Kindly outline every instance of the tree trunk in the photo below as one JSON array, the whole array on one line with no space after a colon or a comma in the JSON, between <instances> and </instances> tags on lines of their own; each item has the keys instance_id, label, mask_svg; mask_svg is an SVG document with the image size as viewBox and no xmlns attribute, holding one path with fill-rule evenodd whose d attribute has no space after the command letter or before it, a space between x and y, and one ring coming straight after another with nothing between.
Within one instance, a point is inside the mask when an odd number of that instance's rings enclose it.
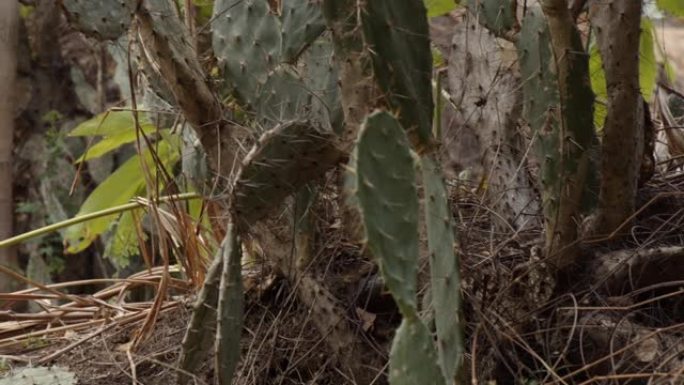
<instances>
[{"instance_id":1,"label":"tree trunk","mask_svg":"<svg viewBox=\"0 0 684 385\"><path fill-rule=\"evenodd\" d=\"M16 73L16 52L18 37L18 2L13 0L0 1L0 82L3 86L3 90L0 94L0 240L12 236L13 228L14 210L12 188L13 188L12 159L14 128L14 88ZM14 269L18 269L18 262L15 248L2 248L0 252L0 264L7 266ZM0 281L0 292L10 291L15 287L15 283L3 277Z\"/></svg>"},{"instance_id":2,"label":"tree trunk","mask_svg":"<svg viewBox=\"0 0 684 385\"><path fill-rule=\"evenodd\" d=\"M569 10L567 0L542 0L541 5L549 27L557 76L561 112L560 143L560 180L557 213L547 226L547 254L551 256L552 262L558 269L573 265L577 256L578 222L582 208L582 197L585 191L590 169L590 149L594 145L593 108L593 94L589 84L589 73L588 56L584 51L580 34Z\"/></svg>"},{"instance_id":3,"label":"tree trunk","mask_svg":"<svg viewBox=\"0 0 684 385\"><path fill-rule=\"evenodd\" d=\"M644 143L643 108L639 86L639 59L638 55L640 38L641 1L605 1L590 2L590 13L591 23L595 26L597 41L603 63L607 85L608 99L607 114L604 125L601 164L601 183L597 216L592 231L595 235L606 235L616 230L634 213L636 195Z\"/></svg>"}]
</instances>

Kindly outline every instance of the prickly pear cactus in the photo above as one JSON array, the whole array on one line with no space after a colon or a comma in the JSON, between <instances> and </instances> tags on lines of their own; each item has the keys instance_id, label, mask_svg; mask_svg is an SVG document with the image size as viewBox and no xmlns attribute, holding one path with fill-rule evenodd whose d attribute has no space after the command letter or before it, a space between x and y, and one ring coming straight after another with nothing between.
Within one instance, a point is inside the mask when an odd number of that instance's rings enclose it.
<instances>
[{"instance_id":1,"label":"prickly pear cactus","mask_svg":"<svg viewBox=\"0 0 684 385\"><path fill-rule=\"evenodd\" d=\"M428 144L432 137L432 114L434 110L431 85L432 69L432 55L430 45L427 11L421 0L407 0L399 2L395 0L376 0L367 2L366 7L362 12L364 37L369 45L376 80L385 93L392 108L398 110L401 124L408 130L413 143Z\"/></svg>"},{"instance_id":2,"label":"prickly pear cactus","mask_svg":"<svg viewBox=\"0 0 684 385\"><path fill-rule=\"evenodd\" d=\"M55 366L52 367L46 367L24 368L17 370L10 376L0 379L0 385L77 385L77 379L74 373L63 368Z\"/></svg>"},{"instance_id":3,"label":"prickly pear cactus","mask_svg":"<svg viewBox=\"0 0 684 385\"><path fill-rule=\"evenodd\" d=\"M337 80L338 75L336 64L332 57L332 44L329 37L324 36L313 42L302 55L297 65L284 64L274 69L268 74L265 82L260 91L254 106L255 113L259 123L268 129L279 123L295 120L311 120L324 129L340 132L343 122L343 118L340 104Z\"/></svg>"},{"instance_id":4,"label":"prickly pear cactus","mask_svg":"<svg viewBox=\"0 0 684 385\"><path fill-rule=\"evenodd\" d=\"M333 56L333 44L330 36L325 36L312 43L302 55L298 68L302 75L305 87L308 92L312 120L319 122L325 127L329 126L337 135L341 134L344 123L344 115L342 109L338 81L338 63Z\"/></svg>"},{"instance_id":5,"label":"prickly pear cactus","mask_svg":"<svg viewBox=\"0 0 684 385\"><path fill-rule=\"evenodd\" d=\"M560 185L561 176L559 172L561 162L560 143L561 107L556 75L552 70L554 65L552 48L547 24L540 7L531 7L524 19L517 46L521 75L523 82L523 116L537 136L536 147L541 169L542 199L545 214L545 218L553 218L559 207Z\"/></svg>"},{"instance_id":6,"label":"prickly pear cactus","mask_svg":"<svg viewBox=\"0 0 684 385\"><path fill-rule=\"evenodd\" d=\"M438 356L429 330L417 315L416 300L416 283L419 247L418 222L418 200L415 179L415 163L410 151L407 135L397 119L389 113L380 111L369 116L362 127L348 169L352 199L349 203L357 205L366 234L366 245L379 264L383 278L402 314L403 320L393 342L390 354L389 375L391 385L428 384L445 384L445 378L438 364Z\"/></svg>"},{"instance_id":7,"label":"prickly pear cactus","mask_svg":"<svg viewBox=\"0 0 684 385\"><path fill-rule=\"evenodd\" d=\"M516 11L517 1L513 0L468 0L467 6L473 14L477 15L479 23L485 27L491 32L498 36L501 36L512 30L517 26Z\"/></svg>"},{"instance_id":8,"label":"prickly pear cactus","mask_svg":"<svg viewBox=\"0 0 684 385\"><path fill-rule=\"evenodd\" d=\"M135 0L112 0L104 1L82 0L63 0L62 4L68 19L75 27L85 34L100 40L116 40L128 30L137 1Z\"/></svg>"},{"instance_id":9,"label":"prickly pear cactus","mask_svg":"<svg viewBox=\"0 0 684 385\"><path fill-rule=\"evenodd\" d=\"M240 341L242 329L243 309L243 298L241 252L241 246L237 237L237 232L233 224L229 224L226 236L220 250L223 261L223 266L219 291L216 343L216 366L217 376L221 385L230 385L240 357Z\"/></svg>"},{"instance_id":10,"label":"prickly pear cactus","mask_svg":"<svg viewBox=\"0 0 684 385\"><path fill-rule=\"evenodd\" d=\"M229 84L238 98L247 105L253 105L271 70L279 64L282 39L278 18L271 9L267 0L247 0L236 2L232 0L217 0L214 5L213 38L212 44L216 56L223 67L224 75Z\"/></svg>"},{"instance_id":11,"label":"prickly pear cactus","mask_svg":"<svg viewBox=\"0 0 684 385\"><path fill-rule=\"evenodd\" d=\"M460 294L460 280L457 256L454 251L455 247L454 229L452 223L452 215L449 209L447 193L441 171L435 162L427 155L420 158L425 196L424 203L430 262L431 295L435 316L435 322L440 365L449 384L457 377L462 362L463 348L462 324L460 316L461 303Z\"/></svg>"},{"instance_id":12,"label":"prickly pear cactus","mask_svg":"<svg viewBox=\"0 0 684 385\"><path fill-rule=\"evenodd\" d=\"M218 298L219 296L219 288L223 266L223 259L220 253L213 258L214 259L206 274L205 281L197 297L191 319L182 342L182 347L178 365L184 372L192 373L196 372L206 358L207 351L215 335L216 327ZM190 382L190 377L179 371L177 384L181 385Z\"/></svg>"},{"instance_id":13,"label":"prickly pear cactus","mask_svg":"<svg viewBox=\"0 0 684 385\"><path fill-rule=\"evenodd\" d=\"M583 197L591 195L591 173L589 152L597 142L593 128L593 97L588 78L588 62L577 31L572 31L569 43L575 52L564 53L562 57L555 57L546 18L539 5L528 8L517 43L521 75L523 81L523 115L537 136L537 156L540 162L541 171L542 199L546 224L547 252L556 255L554 263L560 266L570 262L564 257L564 253L554 252L555 248L574 244L577 234L576 221L581 209Z\"/></svg>"},{"instance_id":14,"label":"prickly pear cactus","mask_svg":"<svg viewBox=\"0 0 684 385\"><path fill-rule=\"evenodd\" d=\"M325 30L319 4L310 0L299 0L282 2L282 16L279 9L273 9L268 0L246 0L238 2L231 0L217 0L214 7L213 37L212 42L215 53L221 65L227 85L243 104L255 109L262 103L258 100L264 92L271 93L272 98L284 93L292 93L291 87L277 87L270 83L282 84L283 82L291 84L297 77L285 72L286 79L279 79L280 74L273 72L284 64L294 64L307 47L313 43Z\"/></svg>"},{"instance_id":15,"label":"prickly pear cactus","mask_svg":"<svg viewBox=\"0 0 684 385\"><path fill-rule=\"evenodd\" d=\"M327 131L318 131L309 122L288 122L280 125L265 133L243 161L242 167L234 183L232 211L239 224L249 224L263 217L286 197L310 181L321 176L341 159L341 154L336 146L334 134Z\"/></svg>"},{"instance_id":16,"label":"prickly pear cactus","mask_svg":"<svg viewBox=\"0 0 684 385\"><path fill-rule=\"evenodd\" d=\"M326 27L320 7L320 1L316 0L287 0L281 2L281 15L282 25L281 29L282 37L282 51L283 61L292 64L294 64L307 47L316 40L316 38L322 34Z\"/></svg>"},{"instance_id":17,"label":"prickly pear cactus","mask_svg":"<svg viewBox=\"0 0 684 385\"><path fill-rule=\"evenodd\" d=\"M395 335L390 353L389 380L391 385L413 385L417 384L434 385L441 385L446 383L437 363L437 356L429 329L425 325L418 317L413 318L404 318Z\"/></svg>"},{"instance_id":18,"label":"prickly pear cactus","mask_svg":"<svg viewBox=\"0 0 684 385\"><path fill-rule=\"evenodd\" d=\"M416 280L418 257L418 204L414 161L410 153L407 137L397 119L388 113L383 111L374 113L368 117L359 134L359 138L351 160L349 171L353 189L352 194L357 202L365 230L367 247L376 259L389 290L392 294L403 316L413 314L416 310Z\"/></svg>"},{"instance_id":19,"label":"prickly pear cactus","mask_svg":"<svg viewBox=\"0 0 684 385\"><path fill-rule=\"evenodd\" d=\"M221 119L222 115L221 107L213 93L206 83L204 72L197 56L189 41L189 32L179 17L173 1L169 0L146 0L140 3L136 11L137 24L140 37L139 41L145 56L153 70L166 85L186 118L197 131L200 139L206 144L202 131L210 131L212 136L216 132L211 128L216 126ZM224 154L233 150L226 146L222 150ZM213 147L216 147L215 140L212 140ZM210 153L210 148L204 148Z\"/></svg>"}]
</instances>

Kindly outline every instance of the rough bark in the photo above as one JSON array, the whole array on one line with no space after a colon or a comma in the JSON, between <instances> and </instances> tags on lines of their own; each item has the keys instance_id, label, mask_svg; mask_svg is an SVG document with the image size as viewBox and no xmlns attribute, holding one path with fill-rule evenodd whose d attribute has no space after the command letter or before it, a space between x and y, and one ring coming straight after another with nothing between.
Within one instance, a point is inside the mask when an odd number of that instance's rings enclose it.
<instances>
[{"instance_id":1,"label":"rough bark","mask_svg":"<svg viewBox=\"0 0 684 385\"><path fill-rule=\"evenodd\" d=\"M138 32L145 57L157 73L165 82L187 120L193 127L208 156L210 167L225 178L231 175L239 158L239 143L240 131L223 119L223 114L220 103L206 83L204 74L196 54L187 42L188 32L177 16L171 1L145 1L137 10Z\"/></svg>"},{"instance_id":2,"label":"rough bark","mask_svg":"<svg viewBox=\"0 0 684 385\"><path fill-rule=\"evenodd\" d=\"M2 1L0 5L0 83L5 87L0 96L0 239L4 239L13 235L14 208L12 190L13 186L12 159L14 132L15 99L14 95L17 61L18 24L19 20L18 5L17 1ZM0 264L7 266L14 269L18 269L18 261L15 248L1 248L0 253ZM14 283L10 280L2 278L0 282L0 292L8 292L12 290Z\"/></svg>"},{"instance_id":3,"label":"rough bark","mask_svg":"<svg viewBox=\"0 0 684 385\"><path fill-rule=\"evenodd\" d=\"M561 157L560 176L560 189L558 198L558 208L555 218L547 218L547 252L556 268L563 268L573 264L577 256L578 223L581 210L583 192L585 191L590 162L589 153L594 144L593 109L593 94L589 85L588 55L584 51L580 35L570 13L567 0L542 0L541 5L548 24L553 50L561 105L560 150Z\"/></svg>"},{"instance_id":4,"label":"rough bark","mask_svg":"<svg viewBox=\"0 0 684 385\"><path fill-rule=\"evenodd\" d=\"M601 164L601 181L598 211L593 231L598 234L608 234L614 231L633 214L644 142L643 126L640 112L642 108L639 86L639 60L638 56L640 36L641 1L592 1L590 8L590 18L596 32L597 42L601 55L606 78L608 98L607 114L604 125Z\"/></svg>"}]
</instances>

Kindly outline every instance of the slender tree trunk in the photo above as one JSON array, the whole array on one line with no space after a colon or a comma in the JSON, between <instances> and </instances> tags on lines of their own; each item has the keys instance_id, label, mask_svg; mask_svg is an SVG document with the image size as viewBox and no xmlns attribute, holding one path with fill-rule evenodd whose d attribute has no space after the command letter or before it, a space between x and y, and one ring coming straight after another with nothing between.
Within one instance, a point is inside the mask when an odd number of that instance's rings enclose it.
<instances>
[{"instance_id":1,"label":"slender tree trunk","mask_svg":"<svg viewBox=\"0 0 684 385\"><path fill-rule=\"evenodd\" d=\"M2 0L0 4L0 83L2 87L0 94L0 240L10 237L13 232L13 203L12 190L13 186L12 165L12 158L14 127L14 87L16 72L16 52L18 37L18 27L19 17L17 0ZM16 252L13 248L0 249L0 264L16 269L18 268L18 262ZM0 280L0 292L11 291L15 284L3 276Z\"/></svg>"},{"instance_id":2,"label":"slender tree trunk","mask_svg":"<svg viewBox=\"0 0 684 385\"><path fill-rule=\"evenodd\" d=\"M641 1L628 1L602 0L590 2L590 18L596 32L597 42L603 62L607 86L608 98L607 114L604 125L601 164L601 182L598 211L593 230L595 236L609 234L620 227L634 213L636 195L644 143L643 108L639 85L639 45L640 39Z\"/></svg>"},{"instance_id":3,"label":"slender tree trunk","mask_svg":"<svg viewBox=\"0 0 684 385\"><path fill-rule=\"evenodd\" d=\"M578 223L582 206L582 196L584 192L590 165L589 150L594 145L593 108L593 94L589 84L589 74L588 55L585 54L580 34L568 8L567 0L541 0L541 6L548 22L557 74L562 116L560 133L561 173L560 193L558 197L558 212L547 229L547 252L551 257L553 264L559 268L563 268L573 264L577 256Z\"/></svg>"}]
</instances>

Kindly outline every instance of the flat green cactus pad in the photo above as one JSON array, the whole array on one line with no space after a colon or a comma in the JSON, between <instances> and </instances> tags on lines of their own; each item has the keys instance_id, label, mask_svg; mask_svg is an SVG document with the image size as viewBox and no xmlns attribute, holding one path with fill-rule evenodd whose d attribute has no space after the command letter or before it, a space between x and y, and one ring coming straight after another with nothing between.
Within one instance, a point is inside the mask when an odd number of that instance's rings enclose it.
<instances>
[{"instance_id":1,"label":"flat green cactus pad","mask_svg":"<svg viewBox=\"0 0 684 385\"><path fill-rule=\"evenodd\" d=\"M415 314L416 309L416 281L418 257L418 201L415 180L415 163L410 151L406 133L395 117L383 110L369 115L363 125L349 167L351 195L358 206L366 236L366 245L379 264L384 280L404 316Z\"/></svg>"}]
</instances>

